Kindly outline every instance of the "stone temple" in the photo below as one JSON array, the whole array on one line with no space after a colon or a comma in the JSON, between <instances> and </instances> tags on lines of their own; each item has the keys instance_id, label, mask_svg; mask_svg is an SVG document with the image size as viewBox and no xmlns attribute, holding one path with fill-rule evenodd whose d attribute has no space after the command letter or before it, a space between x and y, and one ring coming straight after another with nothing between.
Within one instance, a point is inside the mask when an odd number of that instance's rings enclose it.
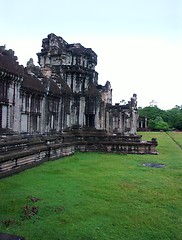
<instances>
[{"instance_id":1,"label":"stone temple","mask_svg":"<svg viewBox=\"0 0 182 240\"><path fill-rule=\"evenodd\" d=\"M42 47L41 52L37 53L39 66L35 66L32 59L29 60L26 67L20 66L18 62L13 50L8 50L3 46L0 47L0 176L5 176L22 170L28 167L37 165L44 161L59 158L63 156L73 154L75 150L84 151L97 151L118 153L157 154L156 148L157 144L156 139L149 141L142 141L141 136L136 134L137 130L138 113L137 108L137 97L135 93L126 104L112 104L112 90L110 82L106 81L105 85L100 85L98 81L98 73L94 70L97 63L97 54L90 48L85 48L79 43L69 44L63 38L51 33L46 38L42 40Z\"/></svg>"}]
</instances>

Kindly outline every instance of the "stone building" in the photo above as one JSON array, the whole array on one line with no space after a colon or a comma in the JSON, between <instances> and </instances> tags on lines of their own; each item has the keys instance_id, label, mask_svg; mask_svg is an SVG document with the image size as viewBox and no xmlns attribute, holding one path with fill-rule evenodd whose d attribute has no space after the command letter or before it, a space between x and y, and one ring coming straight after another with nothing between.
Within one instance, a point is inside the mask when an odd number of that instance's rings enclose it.
<instances>
[{"instance_id":1,"label":"stone building","mask_svg":"<svg viewBox=\"0 0 182 240\"><path fill-rule=\"evenodd\" d=\"M105 107L112 104L112 90L109 82L107 82L105 86L98 85L98 74L95 70L95 66L97 65L97 56L91 48L84 48L80 43L73 44L69 44L60 37L50 33L47 38L43 39L41 52L37 54L38 56L40 67L45 76L54 80L61 89L60 80L65 81L70 90L70 95L65 94L62 101L67 100L67 111L63 117L64 121L60 129L71 128L95 127L97 129L105 129L109 130L109 122L106 129L106 116L110 109Z\"/></svg>"},{"instance_id":2,"label":"stone building","mask_svg":"<svg viewBox=\"0 0 182 240\"><path fill-rule=\"evenodd\" d=\"M1 46L0 49L0 132L8 132L10 131L19 132L20 118L20 90L22 82L23 82L24 70L23 66L20 66L17 61L17 58L12 50L7 50L6 51L5 46Z\"/></svg>"},{"instance_id":3,"label":"stone building","mask_svg":"<svg viewBox=\"0 0 182 240\"><path fill-rule=\"evenodd\" d=\"M92 49L83 47L80 43L72 44L67 43L64 39L53 34L49 34L42 42L42 47L41 52L37 53L39 66L35 66L32 59L28 60L26 68L18 64L17 58L12 50L6 50L4 46L0 46L0 177L6 176L30 166L34 166L39 164L44 161L72 154L77 150L82 151L98 151L124 153L155 154L157 153L156 149L157 143L155 139L151 141L142 141L140 136L136 135L138 114L137 107L137 97L135 93L127 104L112 104L112 89L109 80L104 85L98 84L98 73L94 70L97 63L97 55Z\"/></svg>"},{"instance_id":4,"label":"stone building","mask_svg":"<svg viewBox=\"0 0 182 240\"><path fill-rule=\"evenodd\" d=\"M149 131L148 122L148 121L147 117L143 117L139 116L138 118L137 127L137 131Z\"/></svg>"},{"instance_id":5,"label":"stone building","mask_svg":"<svg viewBox=\"0 0 182 240\"><path fill-rule=\"evenodd\" d=\"M19 65L13 51L5 49L1 46L0 55L1 84L0 121L0 129L10 131L17 133L26 133L30 134L37 133L48 133L52 131L62 132L64 129L92 127L92 128L105 130L108 132L116 132L124 134L130 133L135 134L137 123L137 114L136 95L134 94L130 101L125 105L112 105L112 91L110 82L107 81L104 86L98 84L98 73L94 70L97 63L97 54L90 48L84 48L80 43L73 44L69 44L60 37L50 33L47 38L43 39L41 52L37 53L39 63L40 67L34 65L33 61L30 59L25 68Z\"/></svg>"}]
</instances>

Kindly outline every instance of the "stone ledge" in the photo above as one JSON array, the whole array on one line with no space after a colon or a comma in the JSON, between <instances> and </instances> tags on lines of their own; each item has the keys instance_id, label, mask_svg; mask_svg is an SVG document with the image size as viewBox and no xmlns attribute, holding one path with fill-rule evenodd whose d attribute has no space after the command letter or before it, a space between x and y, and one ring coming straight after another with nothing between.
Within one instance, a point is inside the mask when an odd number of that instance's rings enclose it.
<instances>
[{"instance_id":1,"label":"stone ledge","mask_svg":"<svg viewBox=\"0 0 182 240\"><path fill-rule=\"evenodd\" d=\"M112 135L108 135L102 131L95 130L88 132L81 131L74 135L72 131L65 132L62 134L56 134L45 136L37 136L37 138L34 136L26 138L27 137L15 137L15 141L13 141L13 136L8 142L8 139L0 141L0 178L14 174L19 172L25 169L36 166L40 164L45 161L57 159L74 154L75 150L82 152L101 152L123 154L158 154L156 149L157 145L156 139L152 139L151 141L141 141L141 136L132 136Z\"/></svg>"}]
</instances>

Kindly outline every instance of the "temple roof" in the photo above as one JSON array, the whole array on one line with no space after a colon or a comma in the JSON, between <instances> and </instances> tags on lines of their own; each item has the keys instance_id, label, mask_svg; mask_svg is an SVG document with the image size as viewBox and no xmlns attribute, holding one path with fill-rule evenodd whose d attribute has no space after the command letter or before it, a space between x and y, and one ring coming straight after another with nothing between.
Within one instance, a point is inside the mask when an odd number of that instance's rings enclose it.
<instances>
[{"instance_id":1,"label":"temple roof","mask_svg":"<svg viewBox=\"0 0 182 240\"><path fill-rule=\"evenodd\" d=\"M85 91L85 94L91 96L96 96L101 97L101 95L94 83L90 83L88 88L89 89Z\"/></svg>"},{"instance_id":2,"label":"temple roof","mask_svg":"<svg viewBox=\"0 0 182 240\"><path fill-rule=\"evenodd\" d=\"M63 53L64 51L66 52L70 52L74 55L88 55L86 56L90 58L90 61L92 61L96 63L97 65L97 54L90 48L86 48L79 43L68 44L63 38L52 33L42 40L42 47L41 52L37 53L38 56L40 56L48 54L48 53L52 55L59 55Z\"/></svg>"},{"instance_id":3,"label":"temple roof","mask_svg":"<svg viewBox=\"0 0 182 240\"><path fill-rule=\"evenodd\" d=\"M43 81L42 79L45 88L45 92L47 92L47 94L56 95L60 95L61 92L56 82L55 82L51 79L44 78Z\"/></svg>"},{"instance_id":4,"label":"temple roof","mask_svg":"<svg viewBox=\"0 0 182 240\"><path fill-rule=\"evenodd\" d=\"M66 93L71 94L72 92L71 88L69 86L66 82L65 80L60 77L57 78L57 83L61 85L61 91L62 93Z\"/></svg>"},{"instance_id":5,"label":"temple roof","mask_svg":"<svg viewBox=\"0 0 182 240\"><path fill-rule=\"evenodd\" d=\"M79 54L86 54L93 55L96 59L97 57L97 56L95 52L90 48L86 48L84 47L79 43L75 43L71 44L68 44L66 47L66 48L74 53Z\"/></svg>"},{"instance_id":6,"label":"temple roof","mask_svg":"<svg viewBox=\"0 0 182 240\"><path fill-rule=\"evenodd\" d=\"M42 81L37 78L36 77L29 74L25 73L23 79L22 86L24 89L25 87L27 91L29 89L31 92L32 90L44 93L45 91L45 87Z\"/></svg>"},{"instance_id":7,"label":"temple roof","mask_svg":"<svg viewBox=\"0 0 182 240\"><path fill-rule=\"evenodd\" d=\"M17 63L17 58L14 54L14 51L10 49L11 50L6 50L4 46L0 46L0 69L3 71L21 76L23 75L24 69L22 65L19 65L18 61Z\"/></svg>"}]
</instances>

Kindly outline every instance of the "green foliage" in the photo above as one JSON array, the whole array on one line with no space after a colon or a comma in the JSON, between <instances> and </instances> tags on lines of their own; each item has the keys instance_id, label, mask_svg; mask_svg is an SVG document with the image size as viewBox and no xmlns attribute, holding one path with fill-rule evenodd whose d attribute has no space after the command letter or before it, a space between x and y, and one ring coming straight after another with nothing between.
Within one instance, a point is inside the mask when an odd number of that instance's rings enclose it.
<instances>
[{"instance_id":1,"label":"green foliage","mask_svg":"<svg viewBox=\"0 0 182 240\"><path fill-rule=\"evenodd\" d=\"M157 117L163 117L164 113L164 110L159 109L157 106L147 106L149 107L141 108L139 110L139 115L142 117L147 117L149 121L150 120L154 120Z\"/></svg>"},{"instance_id":2,"label":"green foliage","mask_svg":"<svg viewBox=\"0 0 182 240\"><path fill-rule=\"evenodd\" d=\"M155 120L149 119L148 122L148 128L152 131L156 130L155 129Z\"/></svg>"},{"instance_id":3,"label":"green foliage","mask_svg":"<svg viewBox=\"0 0 182 240\"><path fill-rule=\"evenodd\" d=\"M181 107L177 106L174 108L170 110L162 110L160 109L156 106L148 106L150 107L140 108L139 109L139 116L143 117L147 117L148 121L148 127L152 130L159 130L168 131L169 129L173 129L182 130L182 111ZM161 118L159 121L159 117Z\"/></svg>"},{"instance_id":4,"label":"green foliage","mask_svg":"<svg viewBox=\"0 0 182 240\"><path fill-rule=\"evenodd\" d=\"M178 130L182 130L182 109L180 107L176 106L176 107L170 110L166 111L166 118L168 122L170 127Z\"/></svg>"},{"instance_id":5,"label":"green foliage","mask_svg":"<svg viewBox=\"0 0 182 240\"><path fill-rule=\"evenodd\" d=\"M153 131L157 130L155 131L160 131L160 130L164 131L168 131L169 130L169 126L168 123L164 122L162 118L163 117L156 117L155 120L151 120L149 121L149 125L148 125L151 130Z\"/></svg>"},{"instance_id":6,"label":"green foliage","mask_svg":"<svg viewBox=\"0 0 182 240\"><path fill-rule=\"evenodd\" d=\"M157 122L156 123L155 129L158 130L168 131L169 129L169 127L167 123L162 120Z\"/></svg>"},{"instance_id":7,"label":"green foliage","mask_svg":"<svg viewBox=\"0 0 182 240\"><path fill-rule=\"evenodd\" d=\"M182 213L181 188L182 150L176 143L174 139L182 143L182 133L174 134L170 136L163 132L152 132L148 133L143 133L143 139L148 140L156 136L159 144L158 147L159 155L127 155L96 153L76 153L75 155L58 160L45 163L37 167L5 179L0 179L0 190L1 194L0 209L0 232L6 232L23 236L28 240L34 239L37 240L41 239L45 240L49 239L54 240L62 239L67 240L75 240L79 239L86 240L110 240L123 239L134 240L138 239L142 240L151 239L182 239L181 225L182 223ZM156 168L144 167L142 163L165 163L165 168Z\"/></svg>"}]
</instances>

